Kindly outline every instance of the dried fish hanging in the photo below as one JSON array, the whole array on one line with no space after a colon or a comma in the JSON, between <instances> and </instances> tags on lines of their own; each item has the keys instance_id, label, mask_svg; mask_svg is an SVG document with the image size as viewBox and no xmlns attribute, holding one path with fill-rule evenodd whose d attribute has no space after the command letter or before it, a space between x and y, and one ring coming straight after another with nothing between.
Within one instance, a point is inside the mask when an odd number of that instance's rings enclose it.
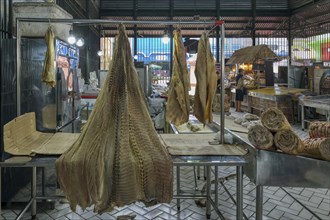
<instances>
[{"instance_id":1,"label":"dried fish hanging","mask_svg":"<svg viewBox=\"0 0 330 220\"><path fill-rule=\"evenodd\" d=\"M212 104L213 100L216 90L217 83L217 79L215 67L214 58L211 52L210 44L209 39L206 33L204 32L201 37L199 41L198 47L198 51L196 63L195 74L197 82L195 95L194 102L194 114L198 120L204 124L212 122Z\"/></svg>"},{"instance_id":2,"label":"dried fish hanging","mask_svg":"<svg viewBox=\"0 0 330 220\"><path fill-rule=\"evenodd\" d=\"M174 34L174 58L173 71L168 91L168 99L166 107L166 120L177 125L180 125L188 121L189 117L189 110L190 106L188 90L189 86L188 77L188 71L186 62L186 58L184 46L182 41L182 37L180 29L177 29Z\"/></svg>"},{"instance_id":3,"label":"dried fish hanging","mask_svg":"<svg viewBox=\"0 0 330 220\"><path fill-rule=\"evenodd\" d=\"M141 201L148 205L164 202L170 202L172 198L172 161L167 151L160 141L151 121L147 108L145 99L132 61L130 46L124 25L119 24L119 34L116 40L112 63L104 85L98 97L93 111L79 138L74 144L71 149L64 153L56 162L58 181L70 204L73 211L79 204L83 209L94 204L94 211L100 213L113 210L114 206L122 206L130 204L136 201Z\"/></svg>"},{"instance_id":4,"label":"dried fish hanging","mask_svg":"<svg viewBox=\"0 0 330 220\"><path fill-rule=\"evenodd\" d=\"M47 49L45 57L43 70L41 78L43 82L44 82L53 87L56 85L55 76L55 44L54 46L55 35L53 30L51 26L49 26L46 33L45 38Z\"/></svg>"}]
</instances>

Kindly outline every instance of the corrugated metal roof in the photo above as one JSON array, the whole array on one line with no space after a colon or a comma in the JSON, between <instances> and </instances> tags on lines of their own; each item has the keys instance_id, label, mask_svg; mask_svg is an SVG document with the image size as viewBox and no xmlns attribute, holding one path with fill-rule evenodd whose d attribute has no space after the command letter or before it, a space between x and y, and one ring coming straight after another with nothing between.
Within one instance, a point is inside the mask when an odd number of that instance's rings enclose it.
<instances>
[{"instance_id":1,"label":"corrugated metal roof","mask_svg":"<svg viewBox=\"0 0 330 220\"><path fill-rule=\"evenodd\" d=\"M214 0L202 0L204 1L196 0L174 0L174 9L177 10L192 10L192 9L197 11L200 10L214 9L216 6L216 1ZM156 5L157 4L158 6L158 1L154 1Z\"/></svg>"},{"instance_id":2,"label":"corrugated metal roof","mask_svg":"<svg viewBox=\"0 0 330 220\"><path fill-rule=\"evenodd\" d=\"M314 0L289 0L289 8L292 9L296 9L303 6L314 2Z\"/></svg>"},{"instance_id":3,"label":"corrugated metal roof","mask_svg":"<svg viewBox=\"0 0 330 220\"><path fill-rule=\"evenodd\" d=\"M271 10L287 10L288 8L288 3L287 1L279 0L256 0L256 9L258 10L262 10L266 9Z\"/></svg>"},{"instance_id":4,"label":"corrugated metal roof","mask_svg":"<svg viewBox=\"0 0 330 220\"><path fill-rule=\"evenodd\" d=\"M292 22L293 34L304 36L309 36L319 33L330 32L329 28L330 24L330 0L256 0L256 16L255 20L256 36L284 36L288 33L290 12L292 12ZM170 17L170 0L101 0L101 14L103 18L122 20L133 20L133 4L136 3L137 9L136 20L172 20ZM252 0L219 0L220 8L220 19L225 21L226 36L238 36L251 37L253 25L252 8ZM173 0L174 8L173 10L174 16L173 20L181 21L206 20L216 20L216 0ZM153 35L164 32L165 25L138 25L138 31L148 35ZM206 27L203 25L181 25L183 32L192 35L198 36L200 31L206 29L210 29L211 26ZM107 33L113 33L111 29ZM106 26L112 28L117 26ZM133 27L132 24L127 27ZM193 16L198 14L199 17Z\"/></svg>"},{"instance_id":5,"label":"corrugated metal roof","mask_svg":"<svg viewBox=\"0 0 330 220\"><path fill-rule=\"evenodd\" d=\"M100 9L103 10L111 9L112 10L116 9L121 10L133 10L133 1L131 0L101 0Z\"/></svg>"},{"instance_id":6,"label":"corrugated metal roof","mask_svg":"<svg viewBox=\"0 0 330 220\"><path fill-rule=\"evenodd\" d=\"M251 5L251 0L221 0L220 3L220 9L223 10L234 10L232 9L241 10L251 10L252 6Z\"/></svg>"},{"instance_id":7,"label":"corrugated metal roof","mask_svg":"<svg viewBox=\"0 0 330 220\"><path fill-rule=\"evenodd\" d=\"M160 10L168 10L170 9L170 5L168 0L156 0L152 1L148 0L138 0L137 3L137 8L145 9Z\"/></svg>"}]
</instances>

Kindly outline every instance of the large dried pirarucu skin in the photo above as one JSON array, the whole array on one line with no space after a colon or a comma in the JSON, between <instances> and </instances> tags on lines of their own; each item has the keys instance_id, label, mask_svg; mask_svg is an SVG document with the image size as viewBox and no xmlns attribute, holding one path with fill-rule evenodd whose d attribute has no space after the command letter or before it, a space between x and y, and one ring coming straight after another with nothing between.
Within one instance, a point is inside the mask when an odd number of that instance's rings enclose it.
<instances>
[{"instance_id":1,"label":"large dried pirarucu skin","mask_svg":"<svg viewBox=\"0 0 330 220\"><path fill-rule=\"evenodd\" d=\"M214 96L216 91L217 81L214 59L213 55L212 55L210 46L209 39L206 33L204 32L201 37L199 41L198 47L198 51L196 63L195 74L197 82L195 95L194 102L194 114L198 120L204 124L212 122L212 104Z\"/></svg>"},{"instance_id":2,"label":"large dried pirarucu skin","mask_svg":"<svg viewBox=\"0 0 330 220\"><path fill-rule=\"evenodd\" d=\"M181 31L179 29L174 32L174 62L172 70L172 74L170 83L168 91L168 98L166 106L166 119L167 121L176 125L180 125L188 121L189 117L189 96L188 91L189 87L188 76L188 71L186 61L186 55L182 39Z\"/></svg>"},{"instance_id":3,"label":"large dried pirarucu skin","mask_svg":"<svg viewBox=\"0 0 330 220\"><path fill-rule=\"evenodd\" d=\"M79 138L68 151L63 154L56 162L56 166L59 184L70 203L71 209L75 211L77 204L84 209L89 206L94 205L94 211L100 213L107 211L112 211L115 206L119 207L130 204L136 201L141 201L147 205L153 205L157 203L170 202L173 194L172 188L173 182L172 171L173 167L171 158L167 151L160 141L151 121L144 96L142 92L137 73L132 62L130 45L124 27L121 23L119 27L119 34L116 40L112 63L103 87L98 97L93 111Z\"/></svg>"}]
</instances>

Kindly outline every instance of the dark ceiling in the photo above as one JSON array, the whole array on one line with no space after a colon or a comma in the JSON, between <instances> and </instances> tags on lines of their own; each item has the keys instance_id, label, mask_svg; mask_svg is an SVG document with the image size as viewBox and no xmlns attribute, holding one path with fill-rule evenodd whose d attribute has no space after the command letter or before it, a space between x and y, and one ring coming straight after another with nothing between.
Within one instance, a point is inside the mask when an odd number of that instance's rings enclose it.
<instances>
[{"instance_id":1,"label":"dark ceiling","mask_svg":"<svg viewBox=\"0 0 330 220\"><path fill-rule=\"evenodd\" d=\"M211 29L215 27L208 25L194 25L180 24L180 21L194 21L215 20L218 18L225 21L226 37L287 37L290 35L296 37L306 37L326 33L330 33L330 0L101 0L100 5L100 17L118 20L173 20L177 21L185 36L200 36L203 31ZM137 27L137 32L139 36L161 36L164 32L165 26L160 24L139 24ZM111 36L117 34L117 28L114 24L102 27L104 35ZM126 25L129 35L134 36L134 25Z\"/></svg>"}]
</instances>

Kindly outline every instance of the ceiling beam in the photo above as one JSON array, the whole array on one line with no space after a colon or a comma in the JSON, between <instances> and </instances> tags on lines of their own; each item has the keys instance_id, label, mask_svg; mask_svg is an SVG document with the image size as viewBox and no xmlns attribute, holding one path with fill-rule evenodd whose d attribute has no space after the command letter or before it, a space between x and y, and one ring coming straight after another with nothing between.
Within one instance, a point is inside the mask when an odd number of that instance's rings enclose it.
<instances>
[{"instance_id":1,"label":"ceiling beam","mask_svg":"<svg viewBox=\"0 0 330 220\"><path fill-rule=\"evenodd\" d=\"M313 1L299 7L291 10L291 14L293 15L302 11L306 11L314 7L318 4L324 4L329 3L329 0L313 0Z\"/></svg>"},{"instance_id":2,"label":"ceiling beam","mask_svg":"<svg viewBox=\"0 0 330 220\"><path fill-rule=\"evenodd\" d=\"M105 17L109 16L113 17L126 16L133 16L133 10L110 9L101 9L100 14L101 17ZM247 17L251 16L251 10L220 10L220 17ZM162 17L166 16L170 16L170 10L163 10L159 9L155 10L149 10L139 9L137 12L137 16L149 16L156 17L160 16ZM285 17L291 16L290 15L287 10L256 10L256 15L259 16ZM173 13L174 17L177 16L192 16L196 15L196 10L176 10L174 9ZM216 17L216 10L199 10L198 13L202 18L202 16L211 17Z\"/></svg>"},{"instance_id":3,"label":"ceiling beam","mask_svg":"<svg viewBox=\"0 0 330 220\"><path fill-rule=\"evenodd\" d=\"M137 29L139 30L137 31L164 31L164 28L160 27L142 27ZM256 28L255 31L288 31L288 29L282 28ZM249 28L241 27L243 28L227 28L224 30L233 31L250 31L253 29ZM118 30L117 26L113 26L115 27L103 27L102 31L103 30L108 31L116 31ZM192 31L196 29L197 28L192 29L192 28L181 27L180 29L183 30L188 30ZM134 30L134 27L126 27L126 30ZM202 28L198 29L201 30L201 29Z\"/></svg>"}]
</instances>

